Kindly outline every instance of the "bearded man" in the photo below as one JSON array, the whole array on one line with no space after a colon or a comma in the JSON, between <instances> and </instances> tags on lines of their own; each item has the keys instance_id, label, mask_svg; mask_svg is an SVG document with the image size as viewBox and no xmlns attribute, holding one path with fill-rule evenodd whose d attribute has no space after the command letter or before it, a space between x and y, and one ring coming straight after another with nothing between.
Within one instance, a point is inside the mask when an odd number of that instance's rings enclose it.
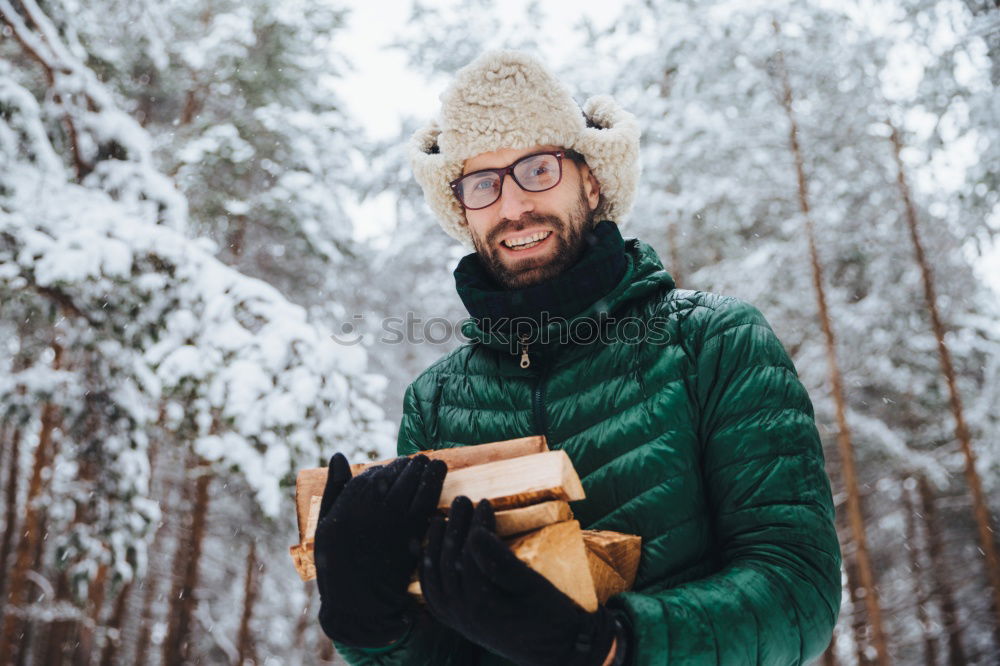
<instances>
[{"instance_id":1,"label":"bearded man","mask_svg":"<svg viewBox=\"0 0 1000 666\"><path fill-rule=\"evenodd\" d=\"M492 507L460 497L451 505L448 522L433 515L445 473L443 462L404 457L352 479L343 455L333 456L316 539L321 624L348 662L356 664L523 664L585 666L616 664L800 664L820 654L829 641L840 607L840 560L830 489L810 400L779 340L757 309L732 297L678 289L651 247L637 239L624 240L618 230L633 202L638 180L639 129L634 118L608 97L593 98L579 108L565 87L538 61L522 52L488 52L460 71L442 98L441 120L416 133L410 147L414 173L445 231L476 251L461 259L454 273L459 293L471 316L462 329L470 342L430 366L405 390L398 454L541 435L572 458L587 495L572 508L584 529L608 529L642 536L642 553L635 586L588 613L512 554L495 534ZM413 604L405 589L413 569L418 570L427 606Z\"/></svg>"}]
</instances>

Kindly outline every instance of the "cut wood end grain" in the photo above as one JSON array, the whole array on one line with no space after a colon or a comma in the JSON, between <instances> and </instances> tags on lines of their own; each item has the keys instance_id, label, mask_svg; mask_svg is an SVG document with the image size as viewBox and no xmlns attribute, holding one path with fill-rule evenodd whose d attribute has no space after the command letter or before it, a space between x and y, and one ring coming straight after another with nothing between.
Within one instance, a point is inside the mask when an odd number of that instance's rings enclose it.
<instances>
[{"instance_id":1,"label":"cut wood end grain","mask_svg":"<svg viewBox=\"0 0 1000 666\"><path fill-rule=\"evenodd\" d=\"M576 520L552 524L509 541L510 548L518 558L543 576L585 610L592 612L598 608L598 601L579 524Z\"/></svg>"},{"instance_id":2,"label":"cut wood end grain","mask_svg":"<svg viewBox=\"0 0 1000 666\"><path fill-rule=\"evenodd\" d=\"M588 549L610 564L614 569L624 580L628 589L632 588L636 577L641 556L641 550L642 540L640 536L605 530L582 530L582 537Z\"/></svg>"},{"instance_id":3,"label":"cut wood end grain","mask_svg":"<svg viewBox=\"0 0 1000 666\"><path fill-rule=\"evenodd\" d=\"M314 542L310 540L305 543L291 546L289 550L296 570L300 577L304 582L312 580L316 578L316 572L314 556Z\"/></svg>"}]
</instances>

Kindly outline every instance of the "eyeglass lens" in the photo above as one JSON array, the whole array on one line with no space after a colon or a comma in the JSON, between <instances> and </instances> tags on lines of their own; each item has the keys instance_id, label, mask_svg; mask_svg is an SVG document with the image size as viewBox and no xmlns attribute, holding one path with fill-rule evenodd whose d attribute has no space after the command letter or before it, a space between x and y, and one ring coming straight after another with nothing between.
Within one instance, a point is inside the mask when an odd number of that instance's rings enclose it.
<instances>
[{"instance_id":1,"label":"eyeglass lens","mask_svg":"<svg viewBox=\"0 0 1000 666\"><path fill-rule=\"evenodd\" d=\"M550 154L528 155L512 165L511 172L514 180L522 189L532 192L540 192L556 187L561 177L561 166L557 156ZM483 208L492 204L500 197L504 169L494 171L483 171L470 174L460 180L456 192L464 205L471 209Z\"/></svg>"}]
</instances>

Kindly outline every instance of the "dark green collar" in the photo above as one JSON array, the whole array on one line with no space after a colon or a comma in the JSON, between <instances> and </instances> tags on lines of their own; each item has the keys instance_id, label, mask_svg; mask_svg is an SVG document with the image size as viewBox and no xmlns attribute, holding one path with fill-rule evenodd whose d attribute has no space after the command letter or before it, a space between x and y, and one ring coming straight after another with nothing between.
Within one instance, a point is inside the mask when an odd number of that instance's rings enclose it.
<instances>
[{"instance_id":1,"label":"dark green collar","mask_svg":"<svg viewBox=\"0 0 1000 666\"><path fill-rule=\"evenodd\" d=\"M581 257L573 266L547 281L519 289L504 289L493 280L476 253L465 256L454 271L457 290L471 317L485 330L502 332L510 321L521 320L539 323L544 313L551 317L570 318L578 314L600 297L608 293L620 280L626 268L623 240L616 224L603 220L584 236L587 244Z\"/></svg>"},{"instance_id":2,"label":"dark green collar","mask_svg":"<svg viewBox=\"0 0 1000 666\"><path fill-rule=\"evenodd\" d=\"M516 352L519 348L517 336L527 331L533 338L533 349L540 350L564 344L567 339L580 340L579 326L589 330L630 301L647 296L652 290L673 288L674 283L654 250L638 239L623 240L616 224L605 221L595 226L596 243L589 246L578 263L552 280L520 290L504 290L493 281L475 254L464 257L454 271L458 292L471 316L462 326L463 336L495 349ZM488 318L490 327L483 327Z\"/></svg>"}]
</instances>

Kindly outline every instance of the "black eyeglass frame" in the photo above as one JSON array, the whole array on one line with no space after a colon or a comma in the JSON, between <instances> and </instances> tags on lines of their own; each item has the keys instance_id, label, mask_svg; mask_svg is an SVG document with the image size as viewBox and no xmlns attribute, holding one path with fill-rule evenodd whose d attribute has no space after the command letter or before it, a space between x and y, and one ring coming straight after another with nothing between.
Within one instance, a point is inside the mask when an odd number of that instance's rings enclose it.
<instances>
[{"instance_id":1,"label":"black eyeglass frame","mask_svg":"<svg viewBox=\"0 0 1000 666\"><path fill-rule=\"evenodd\" d=\"M502 189L508 173L515 182L523 191L536 193L550 190L560 185L563 175L563 158L567 156L567 151L562 150L542 151L524 156L507 166L502 168L482 169L463 175L449 183L454 195L463 207L467 210L479 210L489 207L498 201L502 195ZM532 190L525 187L521 184L514 172L515 167L522 162L541 155L550 155L556 157L559 170L558 178L554 184L539 190ZM460 192L460 182L466 178L483 173L496 173L501 180L496 198L488 204L478 207L471 207L466 205Z\"/></svg>"}]
</instances>

